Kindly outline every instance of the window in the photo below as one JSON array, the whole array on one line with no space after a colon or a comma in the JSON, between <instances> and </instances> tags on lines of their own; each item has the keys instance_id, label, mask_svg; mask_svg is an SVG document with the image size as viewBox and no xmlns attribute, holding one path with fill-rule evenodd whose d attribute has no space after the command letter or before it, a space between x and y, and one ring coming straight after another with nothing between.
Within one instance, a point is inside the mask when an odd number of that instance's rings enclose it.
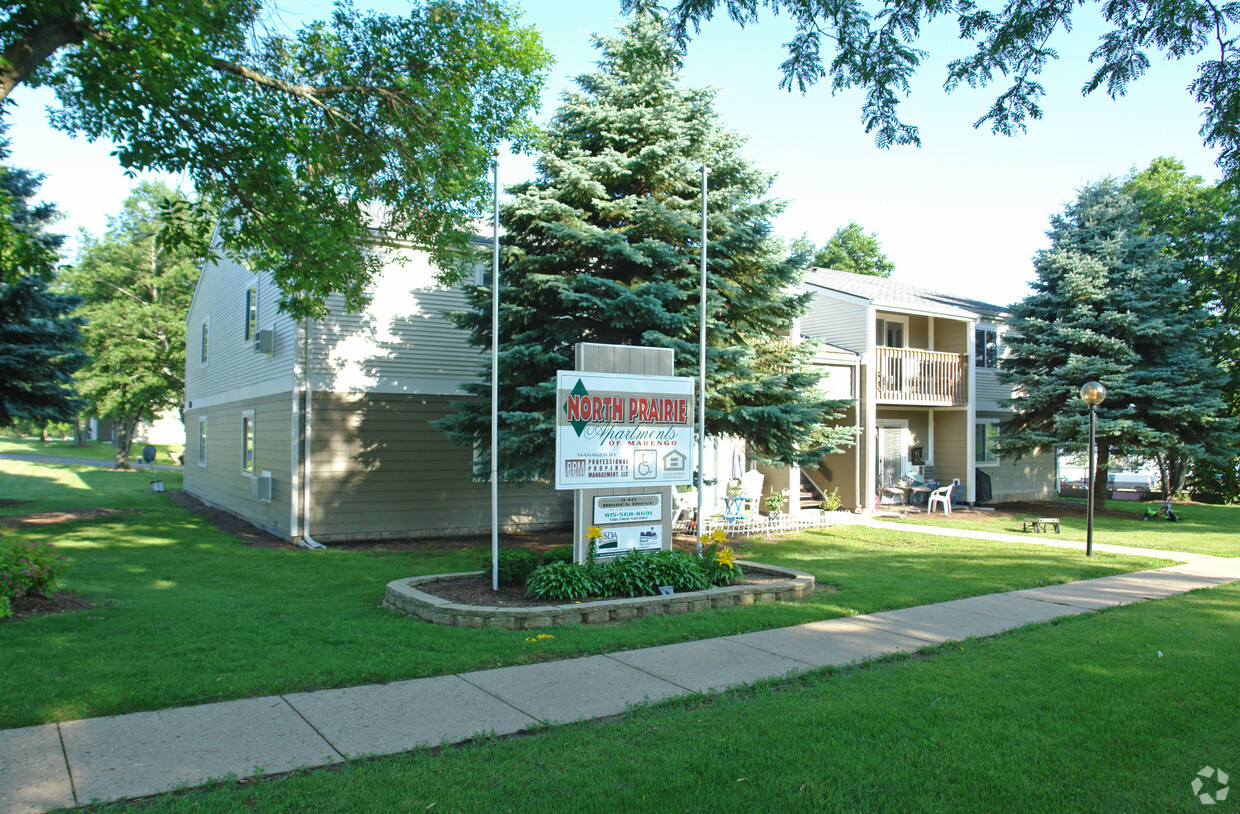
<instances>
[{"instance_id":1,"label":"window","mask_svg":"<svg viewBox=\"0 0 1240 814\"><path fill-rule=\"evenodd\" d=\"M257 286L252 286L246 291L245 304L245 315L244 338L247 342L254 339L257 331L258 311L258 295Z\"/></svg>"},{"instance_id":2,"label":"window","mask_svg":"<svg viewBox=\"0 0 1240 814\"><path fill-rule=\"evenodd\" d=\"M201 332L201 364L207 364L208 360L208 333L209 319L204 319L202 323Z\"/></svg>"},{"instance_id":3,"label":"window","mask_svg":"<svg viewBox=\"0 0 1240 814\"><path fill-rule=\"evenodd\" d=\"M882 347L889 347L902 348L906 347L905 337L907 321L903 319L884 318L876 320L876 345Z\"/></svg>"},{"instance_id":4,"label":"window","mask_svg":"<svg viewBox=\"0 0 1240 814\"><path fill-rule=\"evenodd\" d=\"M207 463L206 447L207 441L207 429L208 419L200 416L199 421L197 460L199 467L205 467Z\"/></svg>"},{"instance_id":5,"label":"window","mask_svg":"<svg viewBox=\"0 0 1240 814\"><path fill-rule=\"evenodd\" d=\"M253 411L248 411L242 414L242 471L253 475L255 470L255 421Z\"/></svg>"},{"instance_id":6,"label":"window","mask_svg":"<svg viewBox=\"0 0 1240 814\"><path fill-rule=\"evenodd\" d=\"M999 459L997 447L998 429L998 424L994 422L980 422L975 425L975 458L977 463L997 463Z\"/></svg>"},{"instance_id":7,"label":"window","mask_svg":"<svg viewBox=\"0 0 1240 814\"><path fill-rule=\"evenodd\" d=\"M997 368L999 355L998 336L997 330L993 328L977 328L975 332L975 366L981 368Z\"/></svg>"}]
</instances>

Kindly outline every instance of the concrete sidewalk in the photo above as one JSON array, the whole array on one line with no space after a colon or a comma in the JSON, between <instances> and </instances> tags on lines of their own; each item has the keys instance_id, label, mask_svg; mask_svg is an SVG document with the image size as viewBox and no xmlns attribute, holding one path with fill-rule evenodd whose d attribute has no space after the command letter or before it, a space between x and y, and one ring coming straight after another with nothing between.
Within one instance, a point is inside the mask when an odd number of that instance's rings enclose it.
<instances>
[{"instance_id":1,"label":"concrete sidewalk","mask_svg":"<svg viewBox=\"0 0 1240 814\"><path fill-rule=\"evenodd\" d=\"M80 458L69 458L19 453L0 453L0 459L41 463L47 463L73 465L83 465L113 468L115 461ZM179 465L157 464L147 464L142 462L140 453L136 458L130 457L130 465L136 471L154 469L164 471L183 471L183 466Z\"/></svg>"},{"instance_id":2,"label":"concrete sidewalk","mask_svg":"<svg viewBox=\"0 0 1240 814\"><path fill-rule=\"evenodd\" d=\"M354 758L464 741L479 733L507 735L535 726L598 718L623 712L629 705L714 690L831 665L839 666L973 636L987 636L1032 623L1239 581L1240 559L1196 558L1191 562L1166 568L718 638L589 657L377 685L258 698L0 731L0 814L15 814L156 794L226 776L247 777L327 765Z\"/></svg>"}]
</instances>

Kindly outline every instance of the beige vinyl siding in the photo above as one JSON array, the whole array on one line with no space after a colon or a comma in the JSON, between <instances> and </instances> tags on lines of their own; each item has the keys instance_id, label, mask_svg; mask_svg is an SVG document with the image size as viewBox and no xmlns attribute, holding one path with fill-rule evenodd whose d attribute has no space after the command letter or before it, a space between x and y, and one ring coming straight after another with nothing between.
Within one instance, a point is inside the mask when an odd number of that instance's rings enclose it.
<instances>
[{"instance_id":1,"label":"beige vinyl siding","mask_svg":"<svg viewBox=\"0 0 1240 814\"><path fill-rule=\"evenodd\" d=\"M461 395L460 382L476 378L490 355L468 344L468 333L452 326L447 314L467 309L466 295L460 288L445 288L435 283L433 270L422 257L414 257L403 266L392 261L375 281L371 302L359 313L346 312L341 297L329 298L330 317L312 324L310 350L315 391L333 392L435 393Z\"/></svg>"},{"instance_id":2,"label":"beige vinyl siding","mask_svg":"<svg viewBox=\"0 0 1240 814\"><path fill-rule=\"evenodd\" d=\"M968 433L973 433L973 427L968 425L968 413L963 410L936 410L934 415L935 447L933 452L936 478L941 484L947 484L957 478L966 488L973 473L972 463L968 459L968 449L967 445Z\"/></svg>"},{"instance_id":3,"label":"beige vinyl siding","mask_svg":"<svg viewBox=\"0 0 1240 814\"><path fill-rule=\"evenodd\" d=\"M827 494L833 489L837 489L844 508L855 508L856 482L856 472L855 457L858 453L855 445L841 451L824 456L816 469L806 468L804 472ZM840 426L854 427L857 406L849 407L839 422Z\"/></svg>"},{"instance_id":4,"label":"beige vinyl siding","mask_svg":"<svg viewBox=\"0 0 1240 814\"><path fill-rule=\"evenodd\" d=\"M817 338L857 353L865 353L868 338L873 331L867 316L868 310L865 305L848 302L816 291L807 313L800 318L800 333L804 336Z\"/></svg>"},{"instance_id":5,"label":"beige vinyl siding","mask_svg":"<svg viewBox=\"0 0 1240 814\"><path fill-rule=\"evenodd\" d=\"M936 351L963 354L968 354L973 337L968 328L968 323L963 321L941 318L936 318L935 325L935 338L934 342Z\"/></svg>"},{"instance_id":6,"label":"beige vinyl siding","mask_svg":"<svg viewBox=\"0 0 1240 814\"><path fill-rule=\"evenodd\" d=\"M1002 385L999 381L996 370L979 368L975 370L976 382L976 408L978 412L993 412L1003 410L1001 400L1010 398L1012 393L1011 387Z\"/></svg>"},{"instance_id":7,"label":"beige vinyl siding","mask_svg":"<svg viewBox=\"0 0 1240 814\"><path fill-rule=\"evenodd\" d=\"M226 255L217 263L208 263L201 274L187 320L186 399L190 402L255 387L291 376L296 345L295 326L292 320L278 311L278 291L267 275L256 275L234 259ZM255 352L253 339L246 341L244 334L247 319L246 293L252 285L258 288L258 330L274 330L275 341L274 352L270 354ZM201 364L202 321L209 318L208 363Z\"/></svg>"},{"instance_id":8,"label":"beige vinyl siding","mask_svg":"<svg viewBox=\"0 0 1240 814\"><path fill-rule=\"evenodd\" d=\"M260 527L286 538L289 534L291 472L289 446L292 416L289 393L235 402L186 411L187 442L184 487L186 492L208 504L226 509ZM252 410L255 424L255 473L260 474L267 470L272 476L272 501L267 503L251 496L252 477L242 471L242 416ZM208 418L206 466L198 466L197 459L199 417Z\"/></svg>"},{"instance_id":9,"label":"beige vinyl siding","mask_svg":"<svg viewBox=\"0 0 1240 814\"><path fill-rule=\"evenodd\" d=\"M1055 481L1055 455L1048 453L1040 453L1035 455L1025 456L1018 461L1001 460L997 465L982 467L983 471L991 477L992 503L1032 500L1037 501L1057 500L1058 496Z\"/></svg>"},{"instance_id":10,"label":"beige vinyl siding","mask_svg":"<svg viewBox=\"0 0 1240 814\"><path fill-rule=\"evenodd\" d=\"M430 422L449 413L451 400L443 396L316 393L313 408L311 532L320 542L352 539L483 534L490 530L490 484L473 481L470 467L471 450L451 446ZM571 491L558 492L550 485L500 486L500 526L507 531L556 527L571 521L572 502Z\"/></svg>"}]
</instances>

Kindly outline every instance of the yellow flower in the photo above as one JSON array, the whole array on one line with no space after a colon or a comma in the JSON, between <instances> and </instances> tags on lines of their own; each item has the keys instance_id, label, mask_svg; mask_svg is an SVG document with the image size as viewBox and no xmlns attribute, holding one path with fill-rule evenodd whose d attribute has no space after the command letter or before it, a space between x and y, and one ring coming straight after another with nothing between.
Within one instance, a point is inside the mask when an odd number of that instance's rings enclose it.
<instances>
[{"instance_id":1,"label":"yellow flower","mask_svg":"<svg viewBox=\"0 0 1240 814\"><path fill-rule=\"evenodd\" d=\"M601 539L602 535L602 531L600 527L592 526L587 529L585 536L586 541Z\"/></svg>"},{"instance_id":2,"label":"yellow flower","mask_svg":"<svg viewBox=\"0 0 1240 814\"><path fill-rule=\"evenodd\" d=\"M721 529L715 529L710 535L710 541L717 544L723 544L726 540L726 533Z\"/></svg>"},{"instance_id":3,"label":"yellow flower","mask_svg":"<svg viewBox=\"0 0 1240 814\"><path fill-rule=\"evenodd\" d=\"M539 640L550 639L556 638L550 634L539 634L532 637L527 637L526 640L528 642L535 642Z\"/></svg>"},{"instance_id":4,"label":"yellow flower","mask_svg":"<svg viewBox=\"0 0 1240 814\"><path fill-rule=\"evenodd\" d=\"M717 563L722 567L729 569L733 568L735 563L735 557L732 551L727 548L721 548L716 553L715 558Z\"/></svg>"}]
</instances>

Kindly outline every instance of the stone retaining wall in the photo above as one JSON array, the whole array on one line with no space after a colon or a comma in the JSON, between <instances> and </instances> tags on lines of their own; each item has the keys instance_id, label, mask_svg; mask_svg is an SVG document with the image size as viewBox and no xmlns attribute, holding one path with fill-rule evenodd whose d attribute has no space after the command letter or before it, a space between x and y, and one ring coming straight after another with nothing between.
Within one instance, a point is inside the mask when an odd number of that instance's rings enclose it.
<instances>
[{"instance_id":1,"label":"stone retaining wall","mask_svg":"<svg viewBox=\"0 0 1240 814\"><path fill-rule=\"evenodd\" d=\"M399 579L388 583L383 606L395 612L416 617L432 623L464 627L493 627L522 630L569 624L596 624L634 619L652 615L674 614L710 609L807 598L814 593L815 580L812 575L795 570L742 561L746 574L782 577L780 582L712 588L708 590L647 597L625 598L534 607L500 607L457 604L421 591L417 586L428 582L455 577L479 575L486 572L472 572Z\"/></svg>"}]
</instances>

